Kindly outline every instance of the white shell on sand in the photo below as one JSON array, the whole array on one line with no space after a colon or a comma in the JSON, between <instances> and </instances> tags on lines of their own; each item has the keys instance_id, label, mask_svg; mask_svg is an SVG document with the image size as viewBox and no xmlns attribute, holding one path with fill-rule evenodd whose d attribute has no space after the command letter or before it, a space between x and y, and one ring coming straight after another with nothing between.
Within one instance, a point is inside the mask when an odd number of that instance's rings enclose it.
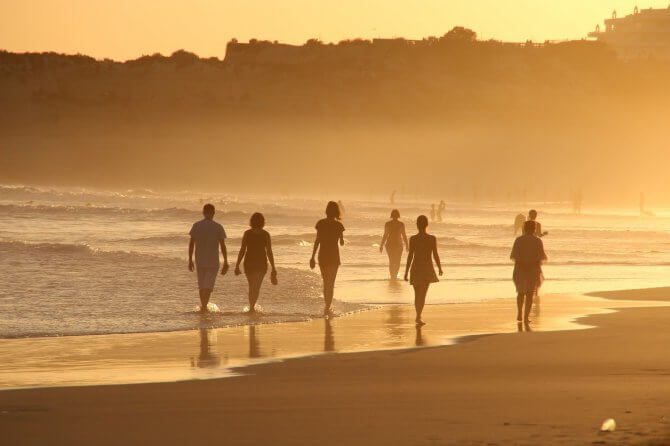
<instances>
[{"instance_id":1,"label":"white shell on sand","mask_svg":"<svg viewBox=\"0 0 670 446\"><path fill-rule=\"evenodd\" d=\"M615 430L616 428L616 423L614 419L610 418L610 419L605 420L602 425L600 430L604 432L611 432Z\"/></svg>"}]
</instances>

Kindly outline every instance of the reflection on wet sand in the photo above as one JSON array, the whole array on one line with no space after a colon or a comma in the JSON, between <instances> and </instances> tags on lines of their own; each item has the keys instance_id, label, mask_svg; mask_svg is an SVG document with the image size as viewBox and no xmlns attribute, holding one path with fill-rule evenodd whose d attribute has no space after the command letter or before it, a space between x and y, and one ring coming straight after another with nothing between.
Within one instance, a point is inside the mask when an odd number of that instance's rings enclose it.
<instances>
[{"instance_id":1,"label":"reflection on wet sand","mask_svg":"<svg viewBox=\"0 0 670 446\"><path fill-rule=\"evenodd\" d=\"M335 352L335 340L332 325L330 318L324 318L324 352Z\"/></svg>"},{"instance_id":2,"label":"reflection on wet sand","mask_svg":"<svg viewBox=\"0 0 670 446\"><path fill-rule=\"evenodd\" d=\"M420 325L416 325L416 329L415 346L420 347L425 345L425 342L422 335L422 326Z\"/></svg>"},{"instance_id":3,"label":"reflection on wet sand","mask_svg":"<svg viewBox=\"0 0 670 446\"><path fill-rule=\"evenodd\" d=\"M200 350L198 358L195 364L198 368L210 368L219 367L221 363L221 358L211 352L211 348L212 344L210 340L210 335L211 329L202 328L199 330L200 342Z\"/></svg>"},{"instance_id":4,"label":"reflection on wet sand","mask_svg":"<svg viewBox=\"0 0 670 446\"><path fill-rule=\"evenodd\" d=\"M257 336L257 331L256 333L257 327L254 325L248 325L248 337L249 347L248 352L249 350L248 357L251 358L261 358L262 356L260 349L260 340Z\"/></svg>"},{"instance_id":5,"label":"reflection on wet sand","mask_svg":"<svg viewBox=\"0 0 670 446\"><path fill-rule=\"evenodd\" d=\"M181 332L0 340L0 387L54 386L154 382L222 377L241 372L239 368L266 360L311 355L326 352L348 352L447 345L455 342L458 337L481 334L575 329L585 327L574 322L582 314L604 314L624 307L667 306L664 302L608 300L585 296L566 295L556 296L545 295L542 299L542 317L534 317L530 326L513 326L514 301L510 299L459 305L428 305L425 311L427 326L416 328L413 322L414 310L412 305L389 305L382 308L334 318L282 324L250 325Z\"/></svg>"}]
</instances>

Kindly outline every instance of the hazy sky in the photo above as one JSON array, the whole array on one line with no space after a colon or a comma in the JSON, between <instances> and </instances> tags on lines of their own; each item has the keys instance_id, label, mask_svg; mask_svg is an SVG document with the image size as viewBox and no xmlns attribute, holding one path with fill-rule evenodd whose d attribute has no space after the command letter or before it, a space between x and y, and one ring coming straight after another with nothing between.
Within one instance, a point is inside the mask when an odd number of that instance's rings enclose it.
<instances>
[{"instance_id":1,"label":"hazy sky","mask_svg":"<svg viewBox=\"0 0 670 446\"><path fill-rule=\"evenodd\" d=\"M644 4L634 0L0 0L0 48L12 51L51 51L88 54L100 58L128 59L156 52L168 54L177 49L183 48L205 56L224 57L226 42L234 37L242 41L255 38L301 44L312 36L325 41L337 41L348 38L393 37L420 38L431 35L442 35L454 26L462 25L474 29L480 37L512 41L582 38L615 9L622 15L630 13L635 6L667 8L670 0L646 0Z\"/></svg>"}]
</instances>

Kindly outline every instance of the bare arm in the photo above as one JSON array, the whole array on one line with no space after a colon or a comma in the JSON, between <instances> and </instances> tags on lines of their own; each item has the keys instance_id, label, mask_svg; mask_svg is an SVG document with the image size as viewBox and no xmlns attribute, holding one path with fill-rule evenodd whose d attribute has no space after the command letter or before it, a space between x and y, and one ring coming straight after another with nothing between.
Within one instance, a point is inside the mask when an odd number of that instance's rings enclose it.
<instances>
[{"instance_id":1,"label":"bare arm","mask_svg":"<svg viewBox=\"0 0 670 446\"><path fill-rule=\"evenodd\" d=\"M310 259L310 269L314 269L316 265L315 258L318 249L320 244L320 240L319 238L318 231L314 242L312 255Z\"/></svg>"},{"instance_id":2,"label":"bare arm","mask_svg":"<svg viewBox=\"0 0 670 446\"><path fill-rule=\"evenodd\" d=\"M235 275L239 275L241 272L239 267L246 253L247 245L246 236L246 232L243 236L240 249L238 255L235 268Z\"/></svg>"},{"instance_id":3,"label":"bare arm","mask_svg":"<svg viewBox=\"0 0 670 446\"><path fill-rule=\"evenodd\" d=\"M385 224L385 229L380 244L380 253L383 252L383 248L388 237L388 228Z\"/></svg>"},{"instance_id":4,"label":"bare arm","mask_svg":"<svg viewBox=\"0 0 670 446\"><path fill-rule=\"evenodd\" d=\"M408 274L413 260L414 254L414 247L411 241L410 241L407 259L406 264L406 268L404 276L404 280L407 281L408 279Z\"/></svg>"},{"instance_id":5,"label":"bare arm","mask_svg":"<svg viewBox=\"0 0 670 446\"><path fill-rule=\"evenodd\" d=\"M438 267L439 274L442 275L443 273L440 259L437 248L437 240L438 239L434 238L433 251L433 256L436 263Z\"/></svg>"},{"instance_id":6,"label":"bare arm","mask_svg":"<svg viewBox=\"0 0 670 446\"><path fill-rule=\"evenodd\" d=\"M189 256L188 267L190 271L193 271L194 269L193 256L194 252L195 242L193 238L191 237L189 242L189 246L188 250L189 252Z\"/></svg>"},{"instance_id":7,"label":"bare arm","mask_svg":"<svg viewBox=\"0 0 670 446\"><path fill-rule=\"evenodd\" d=\"M404 223L400 223L402 224L401 229L401 233L404 243L406 249L409 249L408 240L406 234L405 227Z\"/></svg>"},{"instance_id":8,"label":"bare arm","mask_svg":"<svg viewBox=\"0 0 670 446\"><path fill-rule=\"evenodd\" d=\"M267 241L266 251L267 253L268 259L272 269L272 271L276 271L274 257L271 244L271 238L268 232Z\"/></svg>"}]
</instances>

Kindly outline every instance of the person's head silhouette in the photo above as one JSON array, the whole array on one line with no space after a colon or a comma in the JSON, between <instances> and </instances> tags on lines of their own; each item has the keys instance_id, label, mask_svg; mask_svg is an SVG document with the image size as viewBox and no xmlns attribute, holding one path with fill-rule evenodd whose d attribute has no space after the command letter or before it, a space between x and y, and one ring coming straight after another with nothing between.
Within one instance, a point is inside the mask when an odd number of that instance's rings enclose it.
<instances>
[{"instance_id":1,"label":"person's head silhouette","mask_svg":"<svg viewBox=\"0 0 670 446\"><path fill-rule=\"evenodd\" d=\"M203 206L203 210L202 212L204 217L208 219L212 219L215 213L215 208L213 204L208 203Z\"/></svg>"},{"instance_id":2,"label":"person's head silhouette","mask_svg":"<svg viewBox=\"0 0 670 446\"><path fill-rule=\"evenodd\" d=\"M254 229L263 229L265 224L265 219L263 214L258 212L257 212L253 214L252 215L250 219L250 227Z\"/></svg>"},{"instance_id":3,"label":"person's head silhouette","mask_svg":"<svg viewBox=\"0 0 670 446\"><path fill-rule=\"evenodd\" d=\"M424 215L420 215L417 219L416 224L419 231L420 232L425 232L428 225L428 218Z\"/></svg>"},{"instance_id":4,"label":"person's head silhouette","mask_svg":"<svg viewBox=\"0 0 670 446\"><path fill-rule=\"evenodd\" d=\"M395 220L399 219L400 218L400 214L398 210L397 209L393 209L391 213L391 218Z\"/></svg>"},{"instance_id":5,"label":"person's head silhouette","mask_svg":"<svg viewBox=\"0 0 670 446\"><path fill-rule=\"evenodd\" d=\"M328 218L336 219L340 220L340 209L337 202L333 201L329 201L327 205L325 213Z\"/></svg>"}]
</instances>

